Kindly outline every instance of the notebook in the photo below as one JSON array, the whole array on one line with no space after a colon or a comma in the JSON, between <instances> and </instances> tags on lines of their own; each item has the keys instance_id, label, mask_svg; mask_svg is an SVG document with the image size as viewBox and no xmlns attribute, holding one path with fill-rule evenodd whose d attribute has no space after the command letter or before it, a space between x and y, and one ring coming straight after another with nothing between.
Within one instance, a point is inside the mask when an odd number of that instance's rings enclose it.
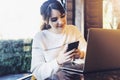
<instances>
[{"instance_id":1,"label":"notebook","mask_svg":"<svg viewBox=\"0 0 120 80\"><path fill-rule=\"evenodd\" d=\"M91 28L88 30L87 41L87 49L86 53L85 62L82 64L75 64L70 63L65 66L61 67L64 71L65 70L76 72L83 73L96 72L109 70L120 69L120 30L103 29L101 28ZM74 66L72 65L78 65L76 66L72 67Z\"/></svg>"}]
</instances>

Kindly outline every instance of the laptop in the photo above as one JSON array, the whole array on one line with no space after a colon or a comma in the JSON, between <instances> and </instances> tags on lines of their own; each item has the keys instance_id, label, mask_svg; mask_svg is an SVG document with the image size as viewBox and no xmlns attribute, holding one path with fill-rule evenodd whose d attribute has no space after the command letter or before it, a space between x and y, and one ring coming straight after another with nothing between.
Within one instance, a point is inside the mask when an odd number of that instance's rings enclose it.
<instances>
[{"instance_id":1,"label":"laptop","mask_svg":"<svg viewBox=\"0 0 120 80\"><path fill-rule=\"evenodd\" d=\"M62 69L64 70L76 72L80 73L84 73L95 72L104 71L111 70L120 69L120 30L105 29L99 28L91 28L88 30L87 41L87 49L86 53L85 62L82 64L73 64L71 63L66 66L63 66ZM70 67L74 65L78 65L76 66L80 68Z\"/></svg>"}]
</instances>

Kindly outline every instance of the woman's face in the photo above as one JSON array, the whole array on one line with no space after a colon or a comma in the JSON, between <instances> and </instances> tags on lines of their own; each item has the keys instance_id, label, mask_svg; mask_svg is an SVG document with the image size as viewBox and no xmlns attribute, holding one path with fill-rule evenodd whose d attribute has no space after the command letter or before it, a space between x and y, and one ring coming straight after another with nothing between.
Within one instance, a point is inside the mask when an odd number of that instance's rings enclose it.
<instances>
[{"instance_id":1,"label":"woman's face","mask_svg":"<svg viewBox=\"0 0 120 80\"><path fill-rule=\"evenodd\" d=\"M54 9L52 9L51 16L49 19L49 24L51 27L49 30L55 33L62 33L63 29L64 30L66 23L66 15L65 14L61 14L58 10Z\"/></svg>"}]
</instances>

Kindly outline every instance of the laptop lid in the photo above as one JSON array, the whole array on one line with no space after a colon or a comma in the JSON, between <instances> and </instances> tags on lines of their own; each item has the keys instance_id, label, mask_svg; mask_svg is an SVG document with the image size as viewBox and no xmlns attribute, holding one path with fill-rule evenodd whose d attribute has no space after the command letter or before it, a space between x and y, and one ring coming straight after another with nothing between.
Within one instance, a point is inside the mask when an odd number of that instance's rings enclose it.
<instances>
[{"instance_id":1,"label":"laptop lid","mask_svg":"<svg viewBox=\"0 0 120 80\"><path fill-rule=\"evenodd\" d=\"M85 61L84 68L84 72L87 72L102 71L115 69L119 69L120 67L120 30L103 29L101 29L103 28L90 28L88 31L87 47L87 49Z\"/></svg>"}]
</instances>

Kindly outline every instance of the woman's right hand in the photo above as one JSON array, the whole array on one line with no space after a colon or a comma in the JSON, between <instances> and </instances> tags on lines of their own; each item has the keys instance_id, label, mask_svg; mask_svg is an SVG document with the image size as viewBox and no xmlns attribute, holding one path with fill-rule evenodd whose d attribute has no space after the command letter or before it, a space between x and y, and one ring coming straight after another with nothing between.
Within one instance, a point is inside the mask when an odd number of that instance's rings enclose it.
<instances>
[{"instance_id":1,"label":"woman's right hand","mask_svg":"<svg viewBox=\"0 0 120 80\"><path fill-rule=\"evenodd\" d=\"M70 51L66 52L66 48L64 51L63 49L63 52L59 54L57 58L56 59L58 64L61 65L66 62L67 62L71 61L74 55L73 52L76 50L74 49Z\"/></svg>"}]
</instances>

